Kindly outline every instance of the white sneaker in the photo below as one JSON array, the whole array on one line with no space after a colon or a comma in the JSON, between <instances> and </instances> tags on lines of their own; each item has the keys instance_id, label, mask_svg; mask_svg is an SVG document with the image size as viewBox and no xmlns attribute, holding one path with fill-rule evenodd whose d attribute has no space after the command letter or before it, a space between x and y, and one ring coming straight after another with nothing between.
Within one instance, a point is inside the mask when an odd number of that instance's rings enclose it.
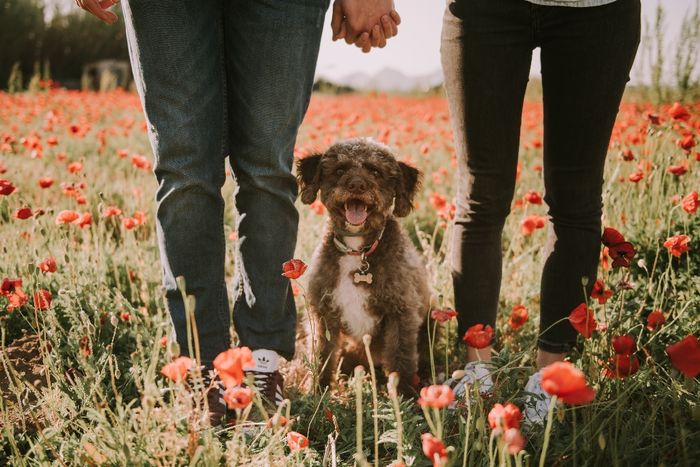
<instances>
[{"instance_id":1,"label":"white sneaker","mask_svg":"<svg viewBox=\"0 0 700 467\"><path fill-rule=\"evenodd\" d=\"M480 394L486 394L491 392L493 388L493 384L491 376L491 372L487 363L479 361L469 362L464 368L464 370L458 370L453 373L452 377L444 383L453 389L456 399L461 398L467 389L468 385L478 384Z\"/></svg>"},{"instance_id":2,"label":"white sneaker","mask_svg":"<svg viewBox=\"0 0 700 467\"><path fill-rule=\"evenodd\" d=\"M543 425L547 417L550 403L552 396L543 390L540 383L542 369L529 377L528 381L524 389L525 394L523 402L524 408L523 416L524 422L532 426L537 425Z\"/></svg>"}]
</instances>

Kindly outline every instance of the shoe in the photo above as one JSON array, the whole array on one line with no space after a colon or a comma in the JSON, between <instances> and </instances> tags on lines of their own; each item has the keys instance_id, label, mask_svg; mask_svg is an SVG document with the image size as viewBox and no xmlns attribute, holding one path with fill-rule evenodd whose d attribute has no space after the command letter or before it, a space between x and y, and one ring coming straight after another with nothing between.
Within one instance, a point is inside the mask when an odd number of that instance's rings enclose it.
<instances>
[{"instance_id":1,"label":"shoe","mask_svg":"<svg viewBox=\"0 0 700 467\"><path fill-rule=\"evenodd\" d=\"M487 363L479 361L474 362L469 362L464 368L464 370L459 370L454 372L451 378L444 383L453 389L456 399L461 398L467 390L467 386L478 384L480 394L484 395L490 393L493 388L493 382L491 376L491 372Z\"/></svg>"},{"instance_id":2,"label":"shoe","mask_svg":"<svg viewBox=\"0 0 700 467\"><path fill-rule=\"evenodd\" d=\"M270 372L258 371L246 371L246 375L252 375L254 384L263 401L264 405L273 412L276 412L283 402L285 398L284 393L284 378L278 370Z\"/></svg>"},{"instance_id":3,"label":"shoe","mask_svg":"<svg viewBox=\"0 0 700 467\"><path fill-rule=\"evenodd\" d=\"M524 422L532 426L543 425L547 417L552 396L543 390L540 383L541 373L541 369L529 377L528 381L524 389L525 394L523 402L524 409L523 416Z\"/></svg>"},{"instance_id":4,"label":"shoe","mask_svg":"<svg viewBox=\"0 0 700 467\"><path fill-rule=\"evenodd\" d=\"M209 413L209 419L211 427L217 427L221 425L224 420L228 418L231 414L224 400L225 389L223 383L217 379L213 383L209 383L206 395Z\"/></svg>"}]
</instances>

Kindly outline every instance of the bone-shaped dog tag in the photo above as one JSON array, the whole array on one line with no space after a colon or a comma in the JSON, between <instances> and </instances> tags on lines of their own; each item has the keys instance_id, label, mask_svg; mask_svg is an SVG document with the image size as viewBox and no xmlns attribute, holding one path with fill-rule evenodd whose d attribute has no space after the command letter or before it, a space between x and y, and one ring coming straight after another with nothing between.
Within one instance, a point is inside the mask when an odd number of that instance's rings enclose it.
<instances>
[{"instance_id":1,"label":"bone-shaped dog tag","mask_svg":"<svg viewBox=\"0 0 700 467\"><path fill-rule=\"evenodd\" d=\"M372 273L367 273L365 274L357 272L354 275L354 283L358 284L359 283L364 282L368 284L372 284L372 282L373 278Z\"/></svg>"}]
</instances>

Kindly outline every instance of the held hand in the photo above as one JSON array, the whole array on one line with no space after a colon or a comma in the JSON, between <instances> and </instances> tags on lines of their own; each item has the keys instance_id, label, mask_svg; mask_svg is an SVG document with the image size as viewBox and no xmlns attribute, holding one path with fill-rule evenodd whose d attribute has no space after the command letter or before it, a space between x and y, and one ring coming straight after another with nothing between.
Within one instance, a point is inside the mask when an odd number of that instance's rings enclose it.
<instances>
[{"instance_id":1,"label":"held hand","mask_svg":"<svg viewBox=\"0 0 700 467\"><path fill-rule=\"evenodd\" d=\"M114 24L118 19L116 14L106 10L109 8L117 4L120 0L74 0L77 6L87 11L99 19L108 24Z\"/></svg>"},{"instance_id":2,"label":"held hand","mask_svg":"<svg viewBox=\"0 0 700 467\"><path fill-rule=\"evenodd\" d=\"M336 0L333 6L332 22L333 40L344 39L349 44L354 44L366 53L370 51L372 47L384 47L387 39L395 36L399 32L397 27L401 20L399 14L394 10L392 0Z\"/></svg>"}]
</instances>

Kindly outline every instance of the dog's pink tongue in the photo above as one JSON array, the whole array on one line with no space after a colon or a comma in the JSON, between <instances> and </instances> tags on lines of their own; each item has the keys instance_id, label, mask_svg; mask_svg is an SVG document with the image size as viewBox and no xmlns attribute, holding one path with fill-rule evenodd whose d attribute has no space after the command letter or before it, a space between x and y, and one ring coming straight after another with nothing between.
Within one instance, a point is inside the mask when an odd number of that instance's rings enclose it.
<instances>
[{"instance_id":1,"label":"dog's pink tongue","mask_svg":"<svg viewBox=\"0 0 700 467\"><path fill-rule=\"evenodd\" d=\"M360 225L364 223L368 216L367 210L367 206L363 203L356 201L351 201L346 204L345 215L346 221L352 225Z\"/></svg>"}]
</instances>

